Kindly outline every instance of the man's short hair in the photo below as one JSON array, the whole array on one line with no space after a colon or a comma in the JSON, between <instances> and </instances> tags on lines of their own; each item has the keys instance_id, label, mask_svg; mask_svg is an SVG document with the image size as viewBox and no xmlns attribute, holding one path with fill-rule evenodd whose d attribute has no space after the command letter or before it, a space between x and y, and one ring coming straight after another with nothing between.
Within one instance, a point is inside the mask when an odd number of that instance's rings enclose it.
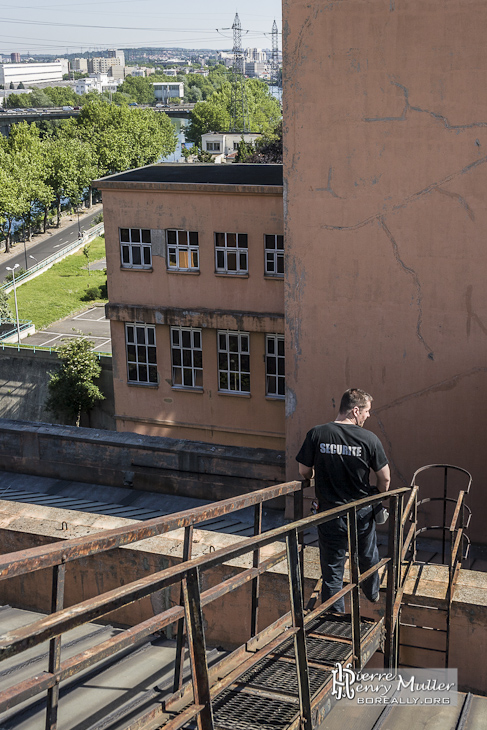
<instances>
[{"instance_id":1,"label":"man's short hair","mask_svg":"<svg viewBox=\"0 0 487 730\"><path fill-rule=\"evenodd\" d=\"M373 399L372 396L363 390L355 388L349 389L343 394L340 405L340 414L346 414L353 410L356 407L362 408L367 407L368 403L372 403Z\"/></svg>"}]
</instances>

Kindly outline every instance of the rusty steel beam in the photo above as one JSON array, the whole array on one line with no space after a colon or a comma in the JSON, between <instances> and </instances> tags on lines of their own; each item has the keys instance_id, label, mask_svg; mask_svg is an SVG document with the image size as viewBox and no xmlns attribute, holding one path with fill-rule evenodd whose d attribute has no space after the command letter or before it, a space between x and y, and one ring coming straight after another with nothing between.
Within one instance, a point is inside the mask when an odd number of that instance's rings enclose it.
<instances>
[{"instance_id":1,"label":"rusty steel beam","mask_svg":"<svg viewBox=\"0 0 487 730\"><path fill-rule=\"evenodd\" d=\"M200 523L276 497L292 493L301 488L301 482L293 481L255 491L242 497L224 500L213 504L179 512L167 516L154 518L136 526L129 525L99 532L95 536L91 535L15 552L0 556L0 580L45 568L116 548L181 528Z\"/></svg>"}]
</instances>

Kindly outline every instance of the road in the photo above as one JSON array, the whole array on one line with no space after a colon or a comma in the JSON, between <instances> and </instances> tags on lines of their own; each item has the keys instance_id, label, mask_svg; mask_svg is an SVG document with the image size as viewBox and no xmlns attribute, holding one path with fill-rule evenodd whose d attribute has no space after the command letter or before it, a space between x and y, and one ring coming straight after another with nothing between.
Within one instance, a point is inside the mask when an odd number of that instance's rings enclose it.
<instances>
[{"instance_id":1,"label":"road","mask_svg":"<svg viewBox=\"0 0 487 730\"><path fill-rule=\"evenodd\" d=\"M57 232L53 228L48 232L53 235L48 235L45 239L36 244L29 244L25 251L23 243L18 243L16 246L17 254L3 261L0 253L0 281L3 281L8 273L6 266L11 268L17 263L25 270L55 253L61 248L78 239L78 225L77 214L71 216L73 223ZM83 232L93 226L92 220L96 216L100 214L100 208L92 212L80 215L80 230Z\"/></svg>"}]
</instances>

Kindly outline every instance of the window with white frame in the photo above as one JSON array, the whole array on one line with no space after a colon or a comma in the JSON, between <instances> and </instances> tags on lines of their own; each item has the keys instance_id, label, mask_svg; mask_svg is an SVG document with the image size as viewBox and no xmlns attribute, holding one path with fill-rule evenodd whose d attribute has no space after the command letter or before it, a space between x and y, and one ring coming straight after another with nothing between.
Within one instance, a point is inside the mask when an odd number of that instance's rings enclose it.
<instances>
[{"instance_id":1,"label":"window with white frame","mask_svg":"<svg viewBox=\"0 0 487 730\"><path fill-rule=\"evenodd\" d=\"M152 267L151 234L151 229L129 228L119 228L121 252L121 262L123 268L141 269Z\"/></svg>"},{"instance_id":2,"label":"window with white frame","mask_svg":"<svg viewBox=\"0 0 487 730\"><path fill-rule=\"evenodd\" d=\"M202 344L201 329L188 328L182 327L171 327L172 379L172 383L174 387L194 388L203 388L202 354Z\"/></svg>"},{"instance_id":3,"label":"window with white frame","mask_svg":"<svg viewBox=\"0 0 487 730\"><path fill-rule=\"evenodd\" d=\"M218 331L218 360L219 382L219 391L223 392L238 393L250 393L250 366L249 343L249 334L240 332L230 331Z\"/></svg>"},{"instance_id":4,"label":"window with white frame","mask_svg":"<svg viewBox=\"0 0 487 730\"><path fill-rule=\"evenodd\" d=\"M248 238L247 234L235 233L221 233L217 232L215 235L215 249L216 269L217 273L236 274L248 274Z\"/></svg>"},{"instance_id":5,"label":"window with white frame","mask_svg":"<svg viewBox=\"0 0 487 730\"><path fill-rule=\"evenodd\" d=\"M220 151L220 142L207 142L207 151Z\"/></svg>"},{"instance_id":6,"label":"window with white frame","mask_svg":"<svg viewBox=\"0 0 487 730\"><path fill-rule=\"evenodd\" d=\"M265 246L265 274L271 276L275 276L284 277L284 239L283 235L271 235L265 234L264 238Z\"/></svg>"},{"instance_id":7,"label":"window with white frame","mask_svg":"<svg viewBox=\"0 0 487 730\"><path fill-rule=\"evenodd\" d=\"M155 326L142 323L125 323L128 383L149 384L157 384L158 380L157 371L156 343Z\"/></svg>"},{"instance_id":8,"label":"window with white frame","mask_svg":"<svg viewBox=\"0 0 487 730\"><path fill-rule=\"evenodd\" d=\"M166 231L167 247L167 265L170 270L181 271L195 271L199 270L199 255L198 232L194 231L176 230L171 229Z\"/></svg>"},{"instance_id":9,"label":"window with white frame","mask_svg":"<svg viewBox=\"0 0 487 730\"><path fill-rule=\"evenodd\" d=\"M272 397L281 398L285 398L285 358L284 335L266 335L266 355L265 359L266 365L266 395Z\"/></svg>"}]
</instances>

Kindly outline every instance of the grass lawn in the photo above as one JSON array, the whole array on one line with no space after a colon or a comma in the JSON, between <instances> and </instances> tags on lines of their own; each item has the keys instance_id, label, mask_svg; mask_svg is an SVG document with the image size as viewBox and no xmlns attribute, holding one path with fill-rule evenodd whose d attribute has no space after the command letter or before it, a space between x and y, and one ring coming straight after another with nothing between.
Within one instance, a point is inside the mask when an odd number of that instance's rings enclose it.
<instances>
[{"instance_id":1,"label":"grass lawn","mask_svg":"<svg viewBox=\"0 0 487 730\"><path fill-rule=\"evenodd\" d=\"M80 251L72 254L32 280L22 285L17 290L19 318L32 320L37 330L41 329L60 319L89 307L94 302L82 300L88 288L100 286L106 282L106 276L103 270L88 272L84 267L88 264L81 248ZM93 262L105 258L105 238L99 237L89 244L89 261ZM14 296L12 292L9 298L10 308L14 311ZM94 301L108 301L98 298Z\"/></svg>"}]
</instances>

